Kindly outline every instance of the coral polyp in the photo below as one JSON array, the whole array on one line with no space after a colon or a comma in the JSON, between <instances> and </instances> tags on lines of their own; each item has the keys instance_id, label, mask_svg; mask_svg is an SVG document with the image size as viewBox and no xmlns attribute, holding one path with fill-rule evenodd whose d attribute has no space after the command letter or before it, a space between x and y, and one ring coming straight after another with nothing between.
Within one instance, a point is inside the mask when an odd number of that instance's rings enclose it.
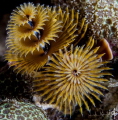
<instances>
[{"instance_id":1,"label":"coral polyp","mask_svg":"<svg viewBox=\"0 0 118 120\"><path fill-rule=\"evenodd\" d=\"M99 47L97 47L93 48L94 42L94 41L91 37L89 41L86 45L79 47L78 46L74 48L72 44L69 50L65 46L64 50L60 50L54 54L50 61L48 62L44 68L44 71L40 71L40 72L36 74L37 79L34 80L34 91L36 91L38 95L43 97L45 101L49 102L49 104L53 104L62 111L66 114L72 114L73 111L76 105L79 105L81 114L83 113L83 104L84 104L87 110L90 111L89 105L87 101L87 98L95 107L95 104L93 98L94 97L98 100L100 101L99 95L103 95L99 88L106 89L108 89L103 85L101 83L108 80L103 77L103 76L112 74L107 71L108 70L112 69L103 65L109 62L105 61L100 61L101 57L105 54L97 54Z\"/></svg>"},{"instance_id":2,"label":"coral polyp","mask_svg":"<svg viewBox=\"0 0 118 120\"><path fill-rule=\"evenodd\" d=\"M68 7L66 7L64 12L60 7L45 7L41 5L38 4L35 8L31 7L32 11L36 10L34 17L29 17L33 19L31 19L26 22L22 24L19 24L23 21L19 22L16 21L18 21L15 16L15 15L20 12L18 10L22 11L29 8L29 6L33 6L34 5L29 4L24 4L22 9L20 8L16 10L17 12L13 14L12 18L8 24L8 36L6 42L7 47L9 48L5 56L6 60L10 62L12 62L11 66L15 66L15 71L16 69L18 73L19 72L30 74L35 71L36 71L46 64L46 61L47 63L49 57L55 52L66 47L76 39L77 35L79 36L80 34L80 39L83 37L86 31L87 25L84 25L85 21L85 19L82 20L82 24L79 23L79 13L73 9L71 10L70 11ZM80 29L78 30L77 28L79 25ZM15 17L15 21L13 18ZM33 12L29 12L32 13L33 15Z\"/></svg>"}]
</instances>

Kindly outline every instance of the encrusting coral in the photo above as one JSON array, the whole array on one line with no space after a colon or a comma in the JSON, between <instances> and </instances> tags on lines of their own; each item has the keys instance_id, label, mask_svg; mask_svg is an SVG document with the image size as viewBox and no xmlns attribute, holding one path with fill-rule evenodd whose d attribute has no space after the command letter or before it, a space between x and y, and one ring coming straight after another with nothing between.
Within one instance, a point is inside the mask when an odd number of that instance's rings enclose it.
<instances>
[{"instance_id":1,"label":"encrusting coral","mask_svg":"<svg viewBox=\"0 0 118 120\"><path fill-rule=\"evenodd\" d=\"M0 104L0 119L5 120L48 120L48 119L45 112L40 108L35 106L34 104L30 103L26 103L17 101L13 99L14 100L7 101L7 100L1 103Z\"/></svg>"},{"instance_id":2,"label":"encrusting coral","mask_svg":"<svg viewBox=\"0 0 118 120\"><path fill-rule=\"evenodd\" d=\"M105 54L104 53L100 54L97 54L99 47L97 47L93 48L94 44L94 41L91 37L89 41L87 44L80 47L76 46L75 49L72 44L69 50L65 46L64 50L59 49L59 52L54 53L52 58L51 59L46 65L43 70L36 74L37 80L35 77L34 84L34 91L36 91L39 95L40 96L44 97L44 100L49 102L49 104L53 104L62 111L66 114L71 114L74 109L76 105L79 105L81 114L83 113L83 108L82 110L83 104L84 104L87 110L90 111L89 105L86 99L90 100L90 101L95 107L95 104L93 98L94 96L97 100L101 101L98 95L103 95L103 93L97 88L108 89L103 85L101 83L108 80L102 77L106 75L110 75L112 74L105 70L109 70L112 68L106 67L103 65L109 62L105 61L101 61L101 57Z\"/></svg>"},{"instance_id":3,"label":"encrusting coral","mask_svg":"<svg viewBox=\"0 0 118 120\"><path fill-rule=\"evenodd\" d=\"M37 5L36 7L31 3L26 4L25 2L24 4L17 8L12 14L11 19L8 24L7 31L8 29L8 37L6 41L6 44L9 49L7 51L5 56L6 60L11 63L10 65L16 67L14 68L18 73L20 72L28 74L30 74L34 71L36 71L46 64L48 60L48 59L54 52L64 48L64 46L66 47L71 43L74 41L77 36L78 35L80 39L78 40L82 39L86 31L88 25L84 25L85 21L84 17L81 21L81 25L79 22L79 13L74 10L75 9L69 10L67 6L64 12L60 7L52 7L54 8L49 7L45 7L41 5ZM77 29L77 26L79 26L79 29ZM30 6L32 8L29 10Z\"/></svg>"},{"instance_id":4,"label":"encrusting coral","mask_svg":"<svg viewBox=\"0 0 118 120\"><path fill-rule=\"evenodd\" d=\"M65 6L69 6L69 8L73 8L79 11L79 12L81 16L85 16L86 20L86 21L89 25L89 34L87 35L91 36L92 35L95 39L99 39L104 38L107 40L114 42L118 39L118 1L116 0L52 0L52 3L55 5L59 5L59 3L62 8L65 8Z\"/></svg>"}]
</instances>

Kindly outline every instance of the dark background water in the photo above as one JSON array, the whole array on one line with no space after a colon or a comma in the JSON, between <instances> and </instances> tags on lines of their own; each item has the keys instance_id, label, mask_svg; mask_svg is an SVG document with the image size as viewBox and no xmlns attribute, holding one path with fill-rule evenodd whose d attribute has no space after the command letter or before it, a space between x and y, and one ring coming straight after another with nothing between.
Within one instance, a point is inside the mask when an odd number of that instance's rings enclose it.
<instances>
[{"instance_id":1,"label":"dark background water","mask_svg":"<svg viewBox=\"0 0 118 120\"><path fill-rule=\"evenodd\" d=\"M26 2L33 2L34 4L38 3L47 5L51 5L51 0L1 0L0 3L0 18L1 20L4 14L8 14L12 12L12 10L16 8L16 6L18 6L23 3Z\"/></svg>"}]
</instances>

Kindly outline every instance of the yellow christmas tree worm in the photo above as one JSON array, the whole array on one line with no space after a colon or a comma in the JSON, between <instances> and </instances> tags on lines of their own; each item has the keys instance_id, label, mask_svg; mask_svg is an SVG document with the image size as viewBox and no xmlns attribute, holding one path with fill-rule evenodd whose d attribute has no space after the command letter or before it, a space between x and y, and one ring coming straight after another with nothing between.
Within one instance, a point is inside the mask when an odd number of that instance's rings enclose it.
<instances>
[{"instance_id":1,"label":"yellow christmas tree worm","mask_svg":"<svg viewBox=\"0 0 118 120\"><path fill-rule=\"evenodd\" d=\"M57 13L56 10L48 7L47 8L43 7L45 6L37 5L34 10L34 8L32 4L30 3L26 4L26 3L17 8L17 13L15 10L15 13L13 12L11 19L8 24L7 31L8 29L8 37L6 41L7 46L12 50L18 54L18 53L21 55L25 54L25 55L30 52L34 53L33 52L35 49L40 50L40 47L44 47L47 42L49 44L50 39L51 40L55 40L55 39L57 36L58 38L57 33L61 31L62 26L61 25L61 19L60 21ZM24 13L25 15L24 17L27 17L27 19L28 20L24 20L26 21L19 20L23 15L19 13ZM32 11L37 11L35 12L30 12ZM32 9L33 10L29 10L30 9L28 8ZM29 11L29 13L28 15L28 11ZM33 17L31 17L32 15ZM34 16L33 15L34 13ZM27 16L30 16L28 17Z\"/></svg>"},{"instance_id":2,"label":"yellow christmas tree worm","mask_svg":"<svg viewBox=\"0 0 118 120\"><path fill-rule=\"evenodd\" d=\"M74 49L72 44L69 50L67 50L66 46L63 52L60 48L59 52L56 52L51 59L51 61L44 67L44 71L40 71L40 72L36 74L37 79L34 80L34 91L35 91L46 100L51 104L55 105L58 108L66 114L72 114L72 110L73 111L75 106L79 104L81 114L83 113L82 106L83 108L83 103L88 111L90 110L88 102L85 100L88 99L95 107L95 104L93 98L94 97L100 101L100 99L97 95L103 95L103 93L97 88L108 89L100 83L108 80L102 77L105 75L112 75L108 72L104 70L110 70L110 68L108 67L104 67L103 65L109 62L105 61L103 63L100 59L105 54L97 54L99 47L93 48L94 42L94 41L91 37L89 41L87 44L80 47L75 47Z\"/></svg>"},{"instance_id":3,"label":"yellow christmas tree worm","mask_svg":"<svg viewBox=\"0 0 118 120\"><path fill-rule=\"evenodd\" d=\"M16 24L20 26L21 25L25 25L23 24L30 22L28 21L32 21L33 17L34 19L36 14L37 14L37 10L33 3L28 2L30 3L26 4L26 3L20 5L20 7L18 7L14 10L13 11L11 14L12 14L10 17L11 20L8 22L11 23Z\"/></svg>"},{"instance_id":4,"label":"yellow christmas tree worm","mask_svg":"<svg viewBox=\"0 0 118 120\"><path fill-rule=\"evenodd\" d=\"M63 10L59 7L57 8L53 7L55 8L46 7L46 9L41 9L44 11L47 11L47 15L50 17L47 17L48 21L47 20L44 22L43 29L40 31L42 35L40 39L42 40L40 44L40 40L35 40L39 37L40 33L37 33L39 32L35 30L35 34L34 36L32 35L28 32L26 34L27 37L25 37L20 40L18 39L13 39L15 38L19 38L17 35L19 34L15 32L15 30L17 31L16 27L19 27L19 26L12 27L15 29L13 31L10 26L9 28L8 26L9 31L8 36L7 43L6 43L9 48L5 56L6 60L7 60L12 63L11 66L15 66L15 71L16 69L18 73L19 72L30 74L35 71L36 71L46 64L46 63L48 60L48 59L52 54L60 49L62 49L67 46L74 41L77 36L77 35L84 36L82 35L84 34L80 35L80 31L83 29L84 25L84 19L81 25L79 22L79 16L78 12L74 11L74 9L70 10L66 7L65 11L61 11ZM20 24L20 29L24 29L24 26L26 25L21 25ZM78 24L80 27L79 32L77 29ZM42 8L42 6L38 5L39 6L35 8L37 9L41 7ZM30 35L31 36L29 38L28 35ZM23 34L25 35L25 31ZM28 26L31 27L31 25Z\"/></svg>"}]
</instances>

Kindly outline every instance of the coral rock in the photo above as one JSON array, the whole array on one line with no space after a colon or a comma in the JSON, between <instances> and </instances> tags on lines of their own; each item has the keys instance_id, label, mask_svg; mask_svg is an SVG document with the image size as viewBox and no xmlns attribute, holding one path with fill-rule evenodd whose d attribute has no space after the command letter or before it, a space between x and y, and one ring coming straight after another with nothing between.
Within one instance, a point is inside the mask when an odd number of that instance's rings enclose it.
<instances>
[{"instance_id":1,"label":"coral rock","mask_svg":"<svg viewBox=\"0 0 118 120\"><path fill-rule=\"evenodd\" d=\"M6 120L12 120L10 119L15 120L27 120L25 119L30 120L48 120L48 119L45 113L42 109L35 106L34 104L30 103L19 102L15 100L11 100L13 101L5 101L1 103L0 104L0 119L4 120L8 119Z\"/></svg>"}]
</instances>

